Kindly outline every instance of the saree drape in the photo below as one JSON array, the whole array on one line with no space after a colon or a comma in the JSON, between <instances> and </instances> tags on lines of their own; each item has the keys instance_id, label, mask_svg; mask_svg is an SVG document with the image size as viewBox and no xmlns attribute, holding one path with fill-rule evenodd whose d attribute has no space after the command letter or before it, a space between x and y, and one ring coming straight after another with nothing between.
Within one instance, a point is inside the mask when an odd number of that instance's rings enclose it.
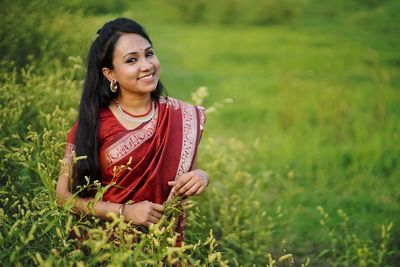
<instances>
[{"instance_id":1,"label":"saree drape","mask_svg":"<svg viewBox=\"0 0 400 267\"><path fill-rule=\"evenodd\" d=\"M98 180L105 186L114 181L116 186L111 186L104 194L102 200L117 203L125 203L129 201L138 202L146 200L160 204L167 200L171 190L168 182L176 179L185 173L191 170L196 156L197 150L202 134L205 121L204 109L170 97L160 97L156 102L156 111L154 117L149 121L132 130L127 129L121 125L109 108L100 110L99 138L100 142L100 160L101 176ZM75 123L67 137L66 158L74 148L74 139L77 123ZM130 163L129 167L115 174L113 168Z\"/></svg>"}]
</instances>

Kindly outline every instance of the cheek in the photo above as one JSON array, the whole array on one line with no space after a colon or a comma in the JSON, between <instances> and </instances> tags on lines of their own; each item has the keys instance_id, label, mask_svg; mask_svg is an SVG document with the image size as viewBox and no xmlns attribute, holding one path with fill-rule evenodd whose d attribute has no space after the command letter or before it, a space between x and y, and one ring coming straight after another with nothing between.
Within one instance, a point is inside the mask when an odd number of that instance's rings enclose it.
<instances>
[{"instance_id":1,"label":"cheek","mask_svg":"<svg viewBox=\"0 0 400 267\"><path fill-rule=\"evenodd\" d=\"M130 66L132 67L121 68L116 71L116 75L123 79L130 78L133 74L133 76L137 75L138 71L137 68Z\"/></svg>"},{"instance_id":2,"label":"cheek","mask_svg":"<svg viewBox=\"0 0 400 267\"><path fill-rule=\"evenodd\" d=\"M153 63L154 67L158 69L160 69L160 63L157 57L155 57Z\"/></svg>"}]
</instances>

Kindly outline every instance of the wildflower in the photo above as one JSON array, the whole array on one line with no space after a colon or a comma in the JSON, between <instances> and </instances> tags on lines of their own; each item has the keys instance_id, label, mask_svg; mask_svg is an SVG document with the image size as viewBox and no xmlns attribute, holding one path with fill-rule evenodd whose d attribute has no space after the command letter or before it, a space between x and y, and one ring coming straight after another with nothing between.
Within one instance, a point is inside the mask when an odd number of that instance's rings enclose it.
<instances>
[{"instance_id":1,"label":"wildflower","mask_svg":"<svg viewBox=\"0 0 400 267\"><path fill-rule=\"evenodd\" d=\"M62 233L59 227L56 227L56 233L59 238L63 238Z\"/></svg>"},{"instance_id":2,"label":"wildflower","mask_svg":"<svg viewBox=\"0 0 400 267\"><path fill-rule=\"evenodd\" d=\"M287 260L291 260L293 259L293 255L291 254L287 254L282 256L278 259L278 262L282 262Z\"/></svg>"},{"instance_id":3,"label":"wildflower","mask_svg":"<svg viewBox=\"0 0 400 267\"><path fill-rule=\"evenodd\" d=\"M24 242L26 244L33 240L34 238L34 233L36 232L37 226L36 224L33 224L29 232L27 237Z\"/></svg>"},{"instance_id":4,"label":"wildflower","mask_svg":"<svg viewBox=\"0 0 400 267\"><path fill-rule=\"evenodd\" d=\"M208 262L211 263L215 262L215 260L220 260L221 258L221 253L219 252L215 252L210 255L208 255Z\"/></svg>"},{"instance_id":5,"label":"wildflower","mask_svg":"<svg viewBox=\"0 0 400 267\"><path fill-rule=\"evenodd\" d=\"M202 104L204 100L208 95L208 88L203 86L201 87L200 87L194 92L191 95L192 100L194 104L198 106L202 105Z\"/></svg>"},{"instance_id":6,"label":"wildflower","mask_svg":"<svg viewBox=\"0 0 400 267\"><path fill-rule=\"evenodd\" d=\"M36 252L35 255L35 257L37 261L39 264L37 265L43 265L44 261L40 253L38 252Z\"/></svg>"}]
</instances>

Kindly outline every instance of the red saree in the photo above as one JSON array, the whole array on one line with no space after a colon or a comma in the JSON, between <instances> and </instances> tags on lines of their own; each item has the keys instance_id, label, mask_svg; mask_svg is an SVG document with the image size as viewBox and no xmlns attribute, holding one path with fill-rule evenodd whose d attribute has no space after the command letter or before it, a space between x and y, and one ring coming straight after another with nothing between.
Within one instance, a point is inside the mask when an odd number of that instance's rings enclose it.
<instances>
[{"instance_id":1,"label":"red saree","mask_svg":"<svg viewBox=\"0 0 400 267\"><path fill-rule=\"evenodd\" d=\"M103 201L108 201L116 203L125 203L130 200L137 202L146 200L160 204L167 200L171 190L168 182L176 179L185 173L191 170L203 130L205 119L204 109L169 97L160 97L156 104L156 114L149 122L143 124L132 130L128 130L122 126L111 111L107 108L100 111L100 128L99 132L101 176L99 180L104 186L113 181L117 184L108 189L103 196ZM77 124L75 123L67 137L67 147L66 154L73 149L74 137ZM113 166L126 165L131 158L130 170L121 171L113 178Z\"/></svg>"}]
</instances>

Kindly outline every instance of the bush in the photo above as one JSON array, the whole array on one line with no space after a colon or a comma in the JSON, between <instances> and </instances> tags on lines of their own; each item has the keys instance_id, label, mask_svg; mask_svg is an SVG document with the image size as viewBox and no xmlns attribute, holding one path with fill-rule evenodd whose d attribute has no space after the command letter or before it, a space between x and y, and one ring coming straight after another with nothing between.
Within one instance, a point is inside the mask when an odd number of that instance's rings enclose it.
<instances>
[{"instance_id":1,"label":"bush","mask_svg":"<svg viewBox=\"0 0 400 267\"><path fill-rule=\"evenodd\" d=\"M229 0L218 0L216 1L207 1L181 2L180 7L181 13L185 21L192 22L215 22L225 24L258 24L263 25L289 22L296 17L301 10L303 3L298 1L293 1L289 0L281 1L270 0L266 1L243 1L237 0L233 1Z\"/></svg>"},{"instance_id":2,"label":"bush","mask_svg":"<svg viewBox=\"0 0 400 267\"><path fill-rule=\"evenodd\" d=\"M0 61L15 62L17 67L23 67L30 61L41 57L46 50L48 45L57 38L53 33L47 31L47 25L51 24L54 18L58 16L60 12L60 7L56 2L47 0L43 1L35 0L31 1L15 0L17 1L6 0L2 5L0 15L2 18L0 21L0 49L2 52L0 56Z\"/></svg>"}]
</instances>

